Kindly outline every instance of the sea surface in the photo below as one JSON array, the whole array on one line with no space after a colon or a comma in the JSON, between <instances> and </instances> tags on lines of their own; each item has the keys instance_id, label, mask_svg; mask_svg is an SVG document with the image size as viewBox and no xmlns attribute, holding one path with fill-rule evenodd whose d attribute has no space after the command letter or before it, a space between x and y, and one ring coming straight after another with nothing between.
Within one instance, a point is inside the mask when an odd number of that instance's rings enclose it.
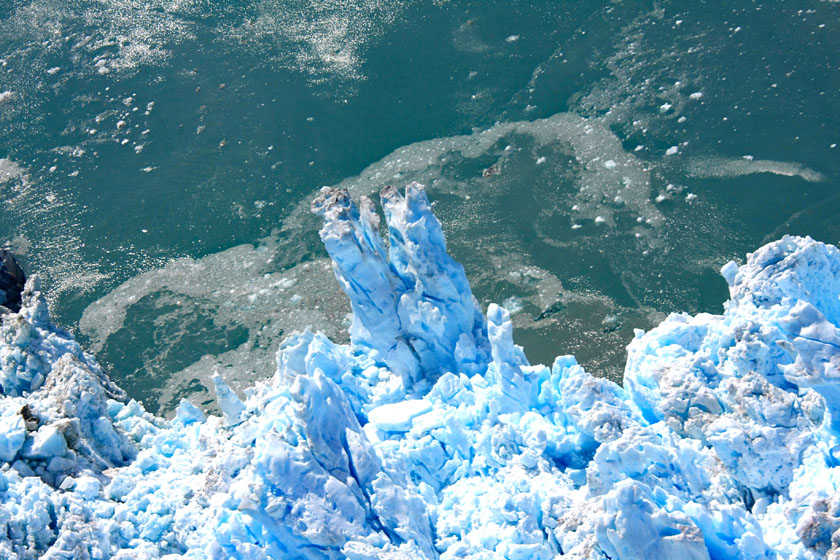
<instances>
[{"instance_id":1,"label":"sea surface","mask_svg":"<svg viewBox=\"0 0 840 560\"><path fill-rule=\"evenodd\" d=\"M719 267L789 232L836 244L840 236L840 6L837 2L572 1L271 0L0 0L0 243L14 249L26 271L40 274L56 322L74 332L110 371L111 376L152 411L170 411L183 396L212 409L211 373L216 368L239 390L273 374L274 352L285 333L309 327L345 341L349 307L334 280L308 202L323 185L348 187L355 196L375 194L386 184L425 183L447 236L450 251L465 267L481 305L499 301L513 313L516 337L532 362L550 362L557 354L573 354L593 373L621 381L627 345L635 329L650 329L671 312L720 313L728 292Z\"/></svg>"}]
</instances>

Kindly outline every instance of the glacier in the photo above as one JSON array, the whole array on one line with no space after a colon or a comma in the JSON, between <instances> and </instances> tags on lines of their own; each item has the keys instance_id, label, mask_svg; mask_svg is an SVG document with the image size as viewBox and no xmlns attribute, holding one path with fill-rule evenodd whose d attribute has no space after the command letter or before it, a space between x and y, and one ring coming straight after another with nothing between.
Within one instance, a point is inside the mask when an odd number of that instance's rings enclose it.
<instances>
[{"instance_id":1,"label":"glacier","mask_svg":"<svg viewBox=\"0 0 840 560\"><path fill-rule=\"evenodd\" d=\"M37 276L3 297L21 303L0 313L0 557L60 559L428 559L483 558L528 559L840 559L840 250L811 239L786 236L721 269L731 294L722 314L674 314L629 344L623 387L588 373L570 356L560 356L550 365L531 365L514 341L508 311L492 303L483 314L461 266L448 255L443 232L422 186L414 183L403 192L388 186L381 193L388 242L372 201L363 197L357 206L344 189L324 189L311 205L324 222L320 234L353 311L349 345L337 345L318 332L295 332L279 344L275 374L238 396L218 374L213 377L221 416L207 415L184 399L171 420L152 415L116 385L69 333L52 324Z\"/></svg>"}]
</instances>

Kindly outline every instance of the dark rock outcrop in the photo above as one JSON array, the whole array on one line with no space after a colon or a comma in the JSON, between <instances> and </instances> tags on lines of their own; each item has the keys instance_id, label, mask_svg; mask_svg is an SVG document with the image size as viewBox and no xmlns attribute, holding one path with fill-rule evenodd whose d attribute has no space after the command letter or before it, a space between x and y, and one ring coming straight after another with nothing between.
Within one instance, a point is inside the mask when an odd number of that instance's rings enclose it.
<instances>
[{"instance_id":1,"label":"dark rock outcrop","mask_svg":"<svg viewBox=\"0 0 840 560\"><path fill-rule=\"evenodd\" d=\"M24 272L17 263L11 252L6 249L0 248L0 306L5 307L14 312L19 312L21 305L21 294L24 288L26 279Z\"/></svg>"}]
</instances>

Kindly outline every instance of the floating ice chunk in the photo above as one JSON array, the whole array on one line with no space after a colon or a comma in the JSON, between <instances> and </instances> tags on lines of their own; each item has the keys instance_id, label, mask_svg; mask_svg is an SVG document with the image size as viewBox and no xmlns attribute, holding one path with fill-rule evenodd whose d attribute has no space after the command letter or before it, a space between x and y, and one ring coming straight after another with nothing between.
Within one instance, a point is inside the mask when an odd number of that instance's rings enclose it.
<instances>
[{"instance_id":1,"label":"floating ice chunk","mask_svg":"<svg viewBox=\"0 0 840 560\"><path fill-rule=\"evenodd\" d=\"M724 278L729 286L732 287L735 285L735 277L738 271L738 267L737 263L733 261L730 261L721 268L721 273Z\"/></svg>"},{"instance_id":2,"label":"floating ice chunk","mask_svg":"<svg viewBox=\"0 0 840 560\"><path fill-rule=\"evenodd\" d=\"M23 167L11 160L6 158L0 158L0 185L10 181L26 181L26 173Z\"/></svg>"},{"instance_id":3,"label":"floating ice chunk","mask_svg":"<svg viewBox=\"0 0 840 560\"><path fill-rule=\"evenodd\" d=\"M671 146L666 150L665 155L667 156L674 155L678 153L678 146Z\"/></svg>"},{"instance_id":4,"label":"floating ice chunk","mask_svg":"<svg viewBox=\"0 0 840 560\"><path fill-rule=\"evenodd\" d=\"M523 310L523 305L519 298L512 296L506 299L505 299L502 305L512 316L518 313Z\"/></svg>"}]
</instances>

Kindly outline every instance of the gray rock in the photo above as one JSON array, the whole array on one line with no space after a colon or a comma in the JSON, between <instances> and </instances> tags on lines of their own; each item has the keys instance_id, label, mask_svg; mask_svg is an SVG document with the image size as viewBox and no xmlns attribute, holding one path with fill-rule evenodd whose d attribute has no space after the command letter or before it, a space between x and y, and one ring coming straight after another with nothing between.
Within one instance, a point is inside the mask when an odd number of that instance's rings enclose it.
<instances>
[{"instance_id":1,"label":"gray rock","mask_svg":"<svg viewBox=\"0 0 840 560\"><path fill-rule=\"evenodd\" d=\"M19 312L21 304L21 294L24 288L26 278L24 272L17 263L11 252L6 249L0 249L0 306L3 306L14 312Z\"/></svg>"}]
</instances>

